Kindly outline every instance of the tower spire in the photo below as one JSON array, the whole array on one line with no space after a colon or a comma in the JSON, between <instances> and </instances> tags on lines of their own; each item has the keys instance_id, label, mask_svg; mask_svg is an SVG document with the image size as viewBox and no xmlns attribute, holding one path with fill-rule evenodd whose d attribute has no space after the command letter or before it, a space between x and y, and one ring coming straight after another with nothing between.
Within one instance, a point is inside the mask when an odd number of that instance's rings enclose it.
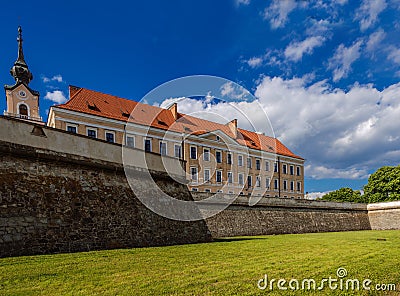
<instances>
[{"instance_id":1,"label":"tower spire","mask_svg":"<svg viewBox=\"0 0 400 296\"><path fill-rule=\"evenodd\" d=\"M18 56L17 61L22 64L25 64L26 66L26 63L24 59L23 49L22 45L23 41L22 34L22 29L20 25L18 28L18 35L17 39L18 43Z\"/></svg>"},{"instance_id":2,"label":"tower spire","mask_svg":"<svg viewBox=\"0 0 400 296\"><path fill-rule=\"evenodd\" d=\"M33 76L28 67L24 59L23 49L22 45L23 41L22 34L22 29L20 25L18 28L18 35L17 39L18 43L18 57L10 71L10 73L14 78L17 84L19 83L23 83L27 85L29 84L29 83L33 78Z\"/></svg>"}]
</instances>

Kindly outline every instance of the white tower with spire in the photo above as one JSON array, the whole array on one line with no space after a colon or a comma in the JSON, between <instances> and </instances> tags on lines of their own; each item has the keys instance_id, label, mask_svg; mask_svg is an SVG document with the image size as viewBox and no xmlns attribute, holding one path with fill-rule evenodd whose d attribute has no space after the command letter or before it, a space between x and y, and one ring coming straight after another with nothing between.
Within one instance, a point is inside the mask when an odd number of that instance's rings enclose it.
<instances>
[{"instance_id":1,"label":"white tower with spire","mask_svg":"<svg viewBox=\"0 0 400 296\"><path fill-rule=\"evenodd\" d=\"M39 92L32 90L29 86L30 81L33 79L33 75L29 70L24 58L22 43L23 42L22 35L22 31L21 27L18 27L18 57L10 71L10 74L15 78L15 84L11 85L5 85L5 89L7 105L7 109L3 115L33 121L42 121L39 111Z\"/></svg>"}]
</instances>

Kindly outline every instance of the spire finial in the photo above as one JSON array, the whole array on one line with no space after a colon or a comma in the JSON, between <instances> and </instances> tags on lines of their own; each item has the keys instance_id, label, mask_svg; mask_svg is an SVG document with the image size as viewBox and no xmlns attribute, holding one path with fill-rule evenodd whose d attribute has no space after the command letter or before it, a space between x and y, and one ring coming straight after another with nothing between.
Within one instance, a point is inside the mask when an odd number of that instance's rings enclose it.
<instances>
[{"instance_id":1,"label":"spire finial","mask_svg":"<svg viewBox=\"0 0 400 296\"><path fill-rule=\"evenodd\" d=\"M10 71L11 75L13 76L16 81L16 83L22 82L28 85L29 83L33 78L32 74L29 70L27 65L24 59L23 49L22 45L23 41L22 34L22 29L20 25L18 28L18 35L17 39L18 43L18 57L14 65Z\"/></svg>"},{"instance_id":2,"label":"spire finial","mask_svg":"<svg viewBox=\"0 0 400 296\"><path fill-rule=\"evenodd\" d=\"M23 42L22 33L22 29L20 25L18 28L18 35L17 39L18 43L18 57L17 61L19 61L21 63L27 64L26 63L24 59L23 50L22 44Z\"/></svg>"}]
</instances>

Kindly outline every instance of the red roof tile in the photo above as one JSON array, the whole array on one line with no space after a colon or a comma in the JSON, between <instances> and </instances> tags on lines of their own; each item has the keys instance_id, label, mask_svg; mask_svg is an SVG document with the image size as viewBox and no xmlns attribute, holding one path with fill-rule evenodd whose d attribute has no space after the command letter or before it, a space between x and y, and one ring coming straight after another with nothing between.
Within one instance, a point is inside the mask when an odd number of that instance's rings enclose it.
<instances>
[{"instance_id":1,"label":"red roof tile","mask_svg":"<svg viewBox=\"0 0 400 296\"><path fill-rule=\"evenodd\" d=\"M179 113L176 122L171 111L167 109L140 103L130 100L107 94L101 93L96 91L70 86L70 100L64 104L54 106L59 108L103 117L116 120L135 123L170 131L200 135L219 130L233 139L241 145L245 145L249 148L271 152L275 152L280 155L302 159L300 156L296 155L291 151L277 139L250 131L238 128L237 138L233 133L230 127L226 125Z\"/></svg>"}]
</instances>

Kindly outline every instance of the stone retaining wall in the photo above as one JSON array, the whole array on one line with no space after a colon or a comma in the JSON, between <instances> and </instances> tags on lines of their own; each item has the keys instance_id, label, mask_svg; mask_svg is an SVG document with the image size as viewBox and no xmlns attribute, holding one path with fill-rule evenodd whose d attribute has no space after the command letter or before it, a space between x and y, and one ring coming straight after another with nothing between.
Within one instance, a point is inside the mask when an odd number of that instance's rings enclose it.
<instances>
[{"instance_id":1,"label":"stone retaining wall","mask_svg":"<svg viewBox=\"0 0 400 296\"><path fill-rule=\"evenodd\" d=\"M212 237L204 221L188 222L171 220L157 215L144 206L132 191L126 179L123 166L118 160L121 150L120 146L18 121L0 119L0 257L119 248L195 243L212 241ZM158 186L165 192L181 200L193 200L185 184L174 181L178 176L173 179L160 169L163 166L159 156L151 153L144 155L150 166L150 171ZM131 178L142 187L151 187L143 177L143 168L130 166ZM102 155L102 151L116 162L105 161L106 157L91 158L85 143L94 150L93 155ZM180 160L170 159L176 169L181 167ZM53 151L47 148L52 147L52 142L56 143Z\"/></svg>"},{"instance_id":2,"label":"stone retaining wall","mask_svg":"<svg viewBox=\"0 0 400 296\"><path fill-rule=\"evenodd\" d=\"M376 230L400 229L400 201L396 201L392 202L388 202L371 204L368 205L368 213L371 226L371 229Z\"/></svg>"},{"instance_id":3,"label":"stone retaining wall","mask_svg":"<svg viewBox=\"0 0 400 296\"><path fill-rule=\"evenodd\" d=\"M367 205L363 204L330 202L295 199L269 198L263 198L254 206L250 207L248 204L248 197L240 196L235 202L222 212L210 218L206 219L207 225L214 237L221 237L274 234L297 233L320 232L363 230L370 230L371 227L368 216ZM202 200L208 197L210 193L191 193L195 200ZM230 197L220 194L221 199L227 199Z\"/></svg>"}]
</instances>

